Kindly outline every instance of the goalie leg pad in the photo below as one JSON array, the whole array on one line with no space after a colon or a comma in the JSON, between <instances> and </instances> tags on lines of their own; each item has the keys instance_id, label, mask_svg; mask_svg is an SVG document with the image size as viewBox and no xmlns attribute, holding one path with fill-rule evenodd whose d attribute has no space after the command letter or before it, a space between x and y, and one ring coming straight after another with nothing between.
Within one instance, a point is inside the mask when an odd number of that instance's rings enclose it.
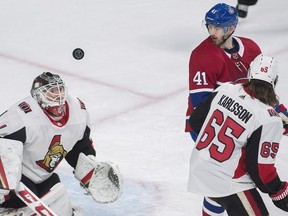
<instances>
[{"instance_id":1,"label":"goalie leg pad","mask_svg":"<svg viewBox=\"0 0 288 216\"><path fill-rule=\"evenodd\" d=\"M73 209L70 202L67 191L62 183L56 183L49 191L49 192L44 195L41 199L56 215L61 216L83 216L81 209ZM34 211L29 206L21 208L15 209L7 209L3 208L2 210L0 207L0 216L4 216L8 215L15 216L29 216L36 215ZM48 212L47 214L43 211L41 215L48 215Z\"/></svg>"},{"instance_id":2,"label":"goalie leg pad","mask_svg":"<svg viewBox=\"0 0 288 216\"><path fill-rule=\"evenodd\" d=\"M72 208L71 204L67 191L62 183L61 182L56 184L50 189L51 190L40 199L48 206L58 215L72 216Z\"/></svg>"},{"instance_id":3,"label":"goalie leg pad","mask_svg":"<svg viewBox=\"0 0 288 216\"><path fill-rule=\"evenodd\" d=\"M91 155L87 156L82 153L80 153L74 173L77 180L79 180L81 184L85 189L93 198L96 202L101 203L110 203L116 201L120 197L122 193L122 189L123 179L118 166L110 162L97 162L95 156Z\"/></svg>"}]
</instances>

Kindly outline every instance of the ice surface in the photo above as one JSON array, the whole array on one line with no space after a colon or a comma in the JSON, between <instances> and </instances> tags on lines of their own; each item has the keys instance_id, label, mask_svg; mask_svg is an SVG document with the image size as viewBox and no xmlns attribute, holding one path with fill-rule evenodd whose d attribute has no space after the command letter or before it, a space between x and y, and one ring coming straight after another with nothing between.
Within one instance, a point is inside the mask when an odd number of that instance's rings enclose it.
<instances>
[{"instance_id":1,"label":"ice surface","mask_svg":"<svg viewBox=\"0 0 288 216\"><path fill-rule=\"evenodd\" d=\"M124 177L124 188L123 195L117 202L105 205L95 203L79 186L67 164L62 164L59 172L71 195L74 204L82 208L87 216L201 216L202 197L186 192L188 177L190 152L194 144L184 131L185 115L188 92L188 63L191 50L207 36L206 30L202 27L201 22L206 11L220 1L210 0L86 0L80 1L72 0L50 1L28 0L0 1L1 47L0 51L1 97L0 111L2 112L19 99L28 95L33 78L44 71L59 73L68 85L70 93L77 96L83 101L90 112L92 123L92 134L97 152L98 160L111 161L119 165ZM276 5L268 1L259 1L256 6L250 7L248 17L240 22L235 35L250 37L258 43L265 54L277 56L280 64L280 80L277 90L283 102L288 104L287 84L288 30L286 9L288 5L288 1L277 1ZM287 169L288 155L287 138L285 137L280 148L277 161L278 171L283 179L288 179ZM263 195L272 216L282 216L286 214L274 207L267 195ZM85 57L81 60L74 60L71 53L77 46L85 50ZM236 6L236 0L222 1Z\"/></svg>"}]
</instances>

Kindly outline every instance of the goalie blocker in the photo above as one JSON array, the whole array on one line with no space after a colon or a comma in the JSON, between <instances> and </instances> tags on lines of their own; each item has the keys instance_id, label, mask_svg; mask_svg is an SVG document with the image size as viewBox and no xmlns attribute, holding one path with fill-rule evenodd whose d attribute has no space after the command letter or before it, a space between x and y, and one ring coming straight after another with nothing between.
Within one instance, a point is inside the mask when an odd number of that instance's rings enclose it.
<instances>
[{"instance_id":1,"label":"goalie blocker","mask_svg":"<svg viewBox=\"0 0 288 216\"><path fill-rule=\"evenodd\" d=\"M110 162L97 162L95 156L91 155L86 156L84 153L80 153L74 173L75 177L79 180L84 189L88 192L96 202L101 203L110 203L116 201L120 197L122 193L122 189L123 179L118 166Z\"/></svg>"},{"instance_id":2,"label":"goalie blocker","mask_svg":"<svg viewBox=\"0 0 288 216\"><path fill-rule=\"evenodd\" d=\"M18 188L19 182L21 178L22 156L23 148L23 144L19 141L2 138L0 138L0 204L4 202L5 200L6 194L7 196L10 191L10 190L14 190Z\"/></svg>"}]
</instances>

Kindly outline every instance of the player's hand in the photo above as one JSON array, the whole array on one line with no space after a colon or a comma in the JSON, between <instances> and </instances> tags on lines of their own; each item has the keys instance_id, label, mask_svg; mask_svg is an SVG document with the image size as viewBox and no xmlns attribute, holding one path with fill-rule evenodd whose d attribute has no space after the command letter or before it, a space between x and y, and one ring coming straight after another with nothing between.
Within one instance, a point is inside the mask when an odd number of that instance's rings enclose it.
<instances>
[{"instance_id":1,"label":"player's hand","mask_svg":"<svg viewBox=\"0 0 288 216\"><path fill-rule=\"evenodd\" d=\"M284 211L288 212L288 183L286 182L282 182L281 185L280 190L277 192L269 195L273 202L275 206L276 206Z\"/></svg>"}]
</instances>

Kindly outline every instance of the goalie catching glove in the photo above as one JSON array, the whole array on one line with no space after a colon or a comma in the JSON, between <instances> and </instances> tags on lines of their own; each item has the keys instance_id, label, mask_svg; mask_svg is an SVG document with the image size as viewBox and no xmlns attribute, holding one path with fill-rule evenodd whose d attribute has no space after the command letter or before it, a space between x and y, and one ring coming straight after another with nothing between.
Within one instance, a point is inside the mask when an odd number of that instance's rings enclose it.
<instances>
[{"instance_id":1,"label":"goalie catching glove","mask_svg":"<svg viewBox=\"0 0 288 216\"><path fill-rule=\"evenodd\" d=\"M80 153L74 173L75 177L79 180L81 184L85 189L93 198L96 202L101 203L110 203L115 201L121 196L122 192L122 188L123 180L119 168L114 164L110 162L100 162L96 161L96 157L92 155L87 155Z\"/></svg>"}]
</instances>

